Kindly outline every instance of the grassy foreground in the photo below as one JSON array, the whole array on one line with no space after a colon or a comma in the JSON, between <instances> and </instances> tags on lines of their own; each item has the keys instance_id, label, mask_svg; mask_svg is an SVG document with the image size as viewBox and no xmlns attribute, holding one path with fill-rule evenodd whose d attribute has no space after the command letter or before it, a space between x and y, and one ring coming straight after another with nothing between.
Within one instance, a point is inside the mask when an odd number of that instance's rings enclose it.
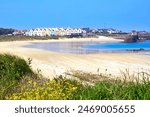
<instances>
[{"instance_id":1,"label":"grassy foreground","mask_svg":"<svg viewBox=\"0 0 150 117\"><path fill-rule=\"evenodd\" d=\"M33 72L30 67L31 61L26 62L26 61L18 57L5 54L0 54L0 99L17 100L118 100L116 99L123 100L146 100L150 99L150 81L148 80L144 80L143 82L139 82L138 80L135 82L131 81L131 82L127 81L115 80L109 79L109 76L102 75L95 75L86 73L78 72L72 75L80 80L74 80L63 78L62 76L55 78L52 80L45 79L41 76L34 73ZM149 79L150 75L146 72L147 76L143 75L144 78ZM91 82L95 85L89 85L84 82Z\"/></svg>"}]
</instances>

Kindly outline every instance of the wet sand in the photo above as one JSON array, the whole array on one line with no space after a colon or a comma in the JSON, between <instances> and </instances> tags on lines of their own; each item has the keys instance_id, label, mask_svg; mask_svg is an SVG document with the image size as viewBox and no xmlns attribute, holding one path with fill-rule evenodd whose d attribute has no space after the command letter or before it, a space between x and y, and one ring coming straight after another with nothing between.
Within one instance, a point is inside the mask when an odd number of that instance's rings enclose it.
<instances>
[{"instance_id":1,"label":"wet sand","mask_svg":"<svg viewBox=\"0 0 150 117\"><path fill-rule=\"evenodd\" d=\"M83 54L85 55L79 54L73 54L63 53L53 52L39 49L29 48L22 47L33 43L42 43L49 42L47 43L54 42L78 42L83 41L81 42L88 41L98 41L101 43L113 41L118 41L118 40L110 38L104 37L98 37L100 38L84 39L70 39L56 40L52 40L42 41L44 40L38 41L24 41L4 42L0 42L0 52L3 53L9 53L15 55L17 55L25 59L31 58L32 60L32 67L34 71L41 70L41 74L47 78L52 78L57 75L62 75L66 72L73 70L80 70L85 72L98 73L99 68L99 72L109 74L113 74L111 75L117 76L121 75L121 71L125 71L125 69L129 69L131 73L135 72L144 71L150 71L150 56L147 56L136 53L110 53L90 54Z\"/></svg>"}]
</instances>

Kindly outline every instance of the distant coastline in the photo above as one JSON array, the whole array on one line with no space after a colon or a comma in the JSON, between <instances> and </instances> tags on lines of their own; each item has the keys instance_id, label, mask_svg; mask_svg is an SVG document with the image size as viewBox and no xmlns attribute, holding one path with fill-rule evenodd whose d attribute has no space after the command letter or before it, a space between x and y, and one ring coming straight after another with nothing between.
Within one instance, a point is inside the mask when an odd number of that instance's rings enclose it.
<instances>
[{"instance_id":1,"label":"distant coastline","mask_svg":"<svg viewBox=\"0 0 150 117\"><path fill-rule=\"evenodd\" d=\"M13 40L14 36L16 38L20 37L18 38L26 40L36 39L38 40L39 38L44 39L52 39L75 38L95 38L101 36L112 37L116 39L122 39L126 41L127 42L134 42L146 40L150 40L150 32L146 31L139 31L133 30L129 32L125 32L117 29L109 28L89 28L69 28L71 27L65 28L61 28L57 27L57 28L48 27L46 28L37 28L25 30L10 29L0 28L0 41L4 39L7 40L7 36Z\"/></svg>"}]
</instances>

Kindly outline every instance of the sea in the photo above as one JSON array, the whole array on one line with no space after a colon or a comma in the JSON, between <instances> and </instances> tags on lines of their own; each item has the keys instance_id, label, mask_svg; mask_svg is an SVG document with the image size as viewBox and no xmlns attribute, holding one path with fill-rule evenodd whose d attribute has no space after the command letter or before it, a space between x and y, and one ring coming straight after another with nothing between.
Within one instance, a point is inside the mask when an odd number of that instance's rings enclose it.
<instances>
[{"instance_id":1,"label":"sea","mask_svg":"<svg viewBox=\"0 0 150 117\"><path fill-rule=\"evenodd\" d=\"M30 48L34 48L41 49L49 51L65 53L78 54L87 54L104 53L141 53L141 52L145 54L150 55L150 40L147 40L143 42L130 43L120 42L108 42L110 43L94 41L80 42L59 42L41 43L34 43L30 45L26 45L25 47Z\"/></svg>"}]
</instances>

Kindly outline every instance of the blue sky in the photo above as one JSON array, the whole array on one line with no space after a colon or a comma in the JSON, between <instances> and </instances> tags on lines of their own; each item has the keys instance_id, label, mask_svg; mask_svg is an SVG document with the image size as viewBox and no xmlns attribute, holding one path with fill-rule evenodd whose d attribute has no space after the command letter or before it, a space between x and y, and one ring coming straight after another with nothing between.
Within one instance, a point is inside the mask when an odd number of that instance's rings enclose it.
<instances>
[{"instance_id":1,"label":"blue sky","mask_svg":"<svg viewBox=\"0 0 150 117\"><path fill-rule=\"evenodd\" d=\"M80 27L103 28L111 28L109 27L120 29L125 31L129 31L133 29L140 30L145 30L150 31L150 0L0 0L0 27L12 28L23 29L27 29L39 27Z\"/></svg>"}]
</instances>

